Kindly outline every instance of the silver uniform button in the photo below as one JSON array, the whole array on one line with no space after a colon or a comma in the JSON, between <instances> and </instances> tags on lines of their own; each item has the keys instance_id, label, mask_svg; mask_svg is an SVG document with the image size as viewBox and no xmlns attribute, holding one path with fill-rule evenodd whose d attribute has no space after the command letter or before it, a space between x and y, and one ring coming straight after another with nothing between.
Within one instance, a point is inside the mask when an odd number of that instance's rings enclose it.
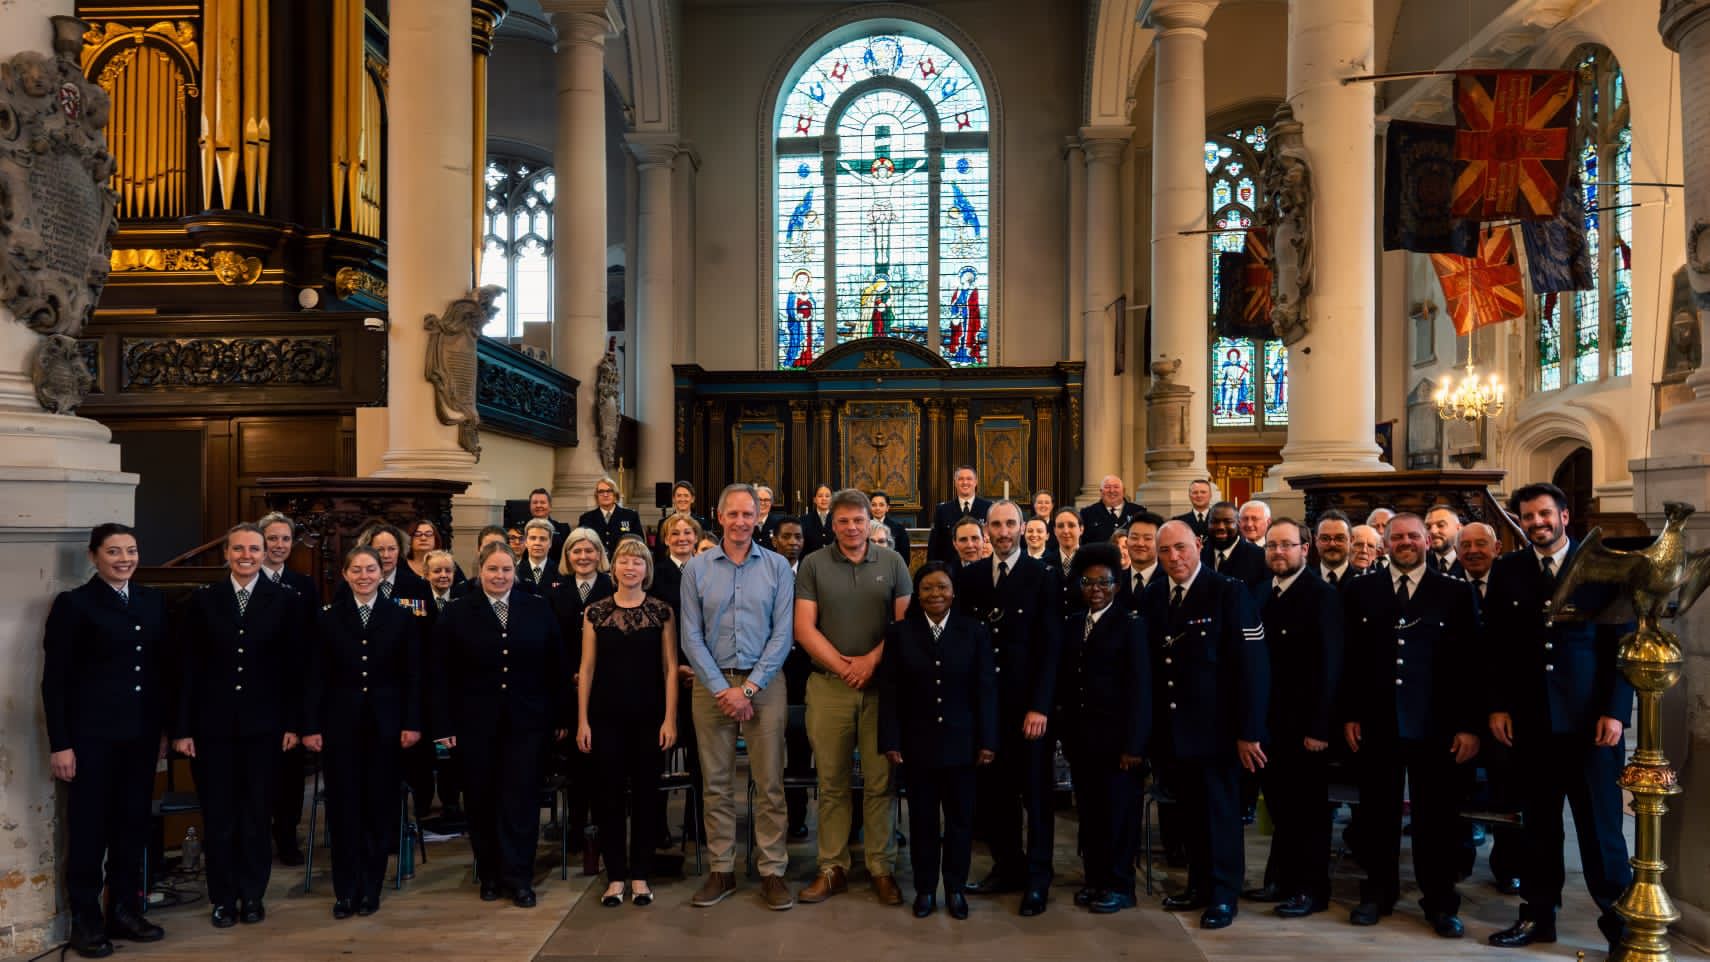
<instances>
[{"instance_id":1,"label":"silver uniform button","mask_svg":"<svg viewBox=\"0 0 1710 962\"><path fill-rule=\"evenodd\" d=\"M1169 708L1174 711L1177 707L1177 704L1173 702L1169 703Z\"/></svg>"},{"instance_id":2,"label":"silver uniform button","mask_svg":"<svg viewBox=\"0 0 1710 962\"><path fill-rule=\"evenodd\" d=\"M508 687L506 683L501 683L501 689L505 689Z\"/></svg>"},{"instance_id":3,"label":"silver uniform button","mask_svg":"<svg viewBox=\"0 0 1710 962\"><path fill-rule=\"evenodd\" d=\"M143 627L139 624L134 627L135 632L136 631L141 631Z\"/></svg>"},{"instance_id":4,"label":"silver uniform button","mask_svg":"<svg viewBox=\"0 0 1710 962\"><path fill-rule=\"evenodd\" d=\"M140 664L135 666L135 671L139 672L142 670L142 666Z\"/></svg>"},{"instance_id":5,"label":"silver uniform button","mask_svg":"<svg viewBox=\"0 0 1710 962\"><path fill-rule=\"evenodd\" d=\"M1549 650L1553 650L1553 643L1546 642L1544 645L1544 649L1548 651Z\"/></svg>"},{"instance_id":6,"label":"silver uniform button","mask_svg":"<svg viewBox=\"0 0 1710 962\"><path fill-rule=\"evenodd\" d=\"M242 684L238 684L234 686L234 690L239 691L243 690L242 689Z\"/></svg>"},{"instance_id":7,"label":"silver uniform button","mask_svg":"<svg viewBox=\"0 0 1710 962\"><path fill-rule=\"evenodd\" d=\"M1399 678L1395 678L1395 685L1399 686L1403 685L1403 679Z\"/></svg>"},{"instance_id":8,"label":"silver uniform button","mask_svg":"<svg viewBox=\"0 0 1710 962\"><path fill-rule=\"evenodd\" d=\"M139 645L137 645L135 650L139 652L143 650L143 646Z\"/></svg>"},{"instance_id":9,"label":"silver uniform button","mask_svg":"<svg viewBox=\"0 0 1710 962\"><path fill-rule=\"evenodd\" d=\"M1546 664L1545 667L1546 671L1553 671L1555 666L1552 664Z\"/></svg>"},{"instance_id":10,"label":"silver uniform button","mask_svg":"<svg viewBox=\"0 0 1710 962\"><path fill-rule=\"evenodd\" d=\"M143 691L142 690L142 686L138 685L139 686L135 686L134 691L139 692Z\"/></svg>"}]
</instances>

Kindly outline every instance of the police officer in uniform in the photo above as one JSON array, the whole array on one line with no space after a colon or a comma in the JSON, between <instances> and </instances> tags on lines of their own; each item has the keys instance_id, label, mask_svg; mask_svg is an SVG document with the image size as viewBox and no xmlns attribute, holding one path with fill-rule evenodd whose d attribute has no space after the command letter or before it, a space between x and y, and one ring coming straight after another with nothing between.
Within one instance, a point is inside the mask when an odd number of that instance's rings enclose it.
<instances>
[{"instance_id":1,"label":"police officer in uniform","mask_svg":"<svg viewBox=\"0 0 1710 962\"><path fill-rule=\"evenodd\" d=\"M1508 947L1555 941L1555 914L1564 886L1562 809L1564 798L1572 810L1587 887L1601 912L1599 926L1613 951L1624 934L1624 923L1612 907L1632 879L1623 832L1622 796L1617 781L1623 762L1622 736L1632 710L1633 690L1616 665L1619 637L1627 626L1595 623L1593 618L1619 599L1615 585L1585 584L1576 590L1570 602L1579 620L1550 621L1550 602L1560 573L1579 548L1565 533L1569 517L1566 495L1552 484L1531 484L1513 493L1510 510L1519 517L1530 544L1500 558L1493 567L1485 600L1487 648L1498 656L1490 698L1489 728L1498 742L1510 747L1522 805L1526 858L1520 884L1525 902L1514 925L1489 937L1490 944Z\"/></svg>"},{"instance_id":2,"label":"police officer in uniform","mask_svg":"<svg viewBox=\"0 0 1710 962\"><path fill-rule=\"evenodd\" d=\"M1362 809L1362 861L1368 876L1350 920L1357 925L1373 925L1392 912L1400 893L1398 869L1404 779L1410 801L1413 857L1427 923L1443 938L1459 938L1465 930L1458 916L1457 863L1463 840L1457 809L1467 781L1461 767L1477 755L1483 713L1481 699L1464 675L1473 664L1478 625L1474 594L1466 582L1429 570L1424 561L1428 543L1423 520L1407 512L1390 519L1387 532L1390 569L1355 579L1344 589L1346 661L1342 700L1346 708L1344 739L1356 758Z\"/></svg>"},{"instance_id":3,"label":"police officer in uniform","mask_svg":"<svg viewBox=\"0 0 1710 962\"><path fill-rule=\"evenodd\" d=\"M342 571L348 591L318 612L306 671L303 743L308 750L323 753L332 852L335 919L376 912L390 848L396 832L402 750L411 748L421 739L421 620L427 614L398 600L387 602L379 597L380 559L371 548L355 547L347 554Z\"/></svg>"},{"instance_id":4,"label":"police officer in uniform","mask_svg":"<svg viewBox=\"0 0 1710 962\"><path fill-rule=\"evenodd\" d=\"M1269 571L1266 565L1264 551L1241 536L1238 527L1236 506L1231 502L1223 501L1212 506L1208 526L1209 534L1201 554L1201 562L1212 571L1235 579L1252 588L1256 588L1268 579Z\"/></svg>"},{"instance_id":5,"label":"police officer in uniform","mask_svg":"<svg viewBox=\"0 0 1710 962\"><path fill-rule=\"evenodd\" d=\"M1052 873L1054 817L1054 740L1048 729L1060 649L1059 587L1056 576L1040 561L1028 557L1020 547L1021 511L1013 501L1001 500L987 513L987 533L993 545L992 558L962 568L954 575L956 610L986 624L991 636L998 687L999 744L994 764L981 770L975 814L995 861L991 874L968 888L979 895L1024 889L1020 912L1027 917L1044 912ZM1017 807L1026 812L1026 845L1024 850Z\"/></svg>"},{"instance_id":6,"label":"police officer in uniform","mask_svg":"<svg viewBox=\"0 0 1710 962\"><path fill-rule=\"evenodd\" d=\"M1074 900L1096 914L1108 914L1136 906L1134 859L1140 830L1141 791L1152 721L1150 647L1144 620L1119 600L1117 586L1121 572L1118 552L1114 544L1092 544L1076 555L1068 577L1083 595L1085 611L1064 615L1056 725L1070 763L1080 827L1079 847L1082 855L1085 884Z\"/></svg>"},{"instance_id":7,"label":"police officer in uniform","mask_svg":"<svg viewBox=\"0 0 1710 962\"><path fill-rule=\"evenodd\" d=\"M603 477L596 482L594 490L596 507L585 512L578 519L577 526L594 530L599 535L607 557L611 556L619 540L627 535L644 536L640 518L636 511L620 504L616 482L609 478Z\"/></svg>"},{"instance_id":8,"label":"police officer in uniform","mask_svg":"<svg viewBox=\"0 0 1710 962\"><path fill-rule=\"evenodd\" d=\"M1264 742L1269 690L1269 668L1265 634L1246 586L1201 564L1197 540L1186 522L1170 521L1159 530L1158 555L1168 577L1154 581L1147 590L1143 615L1149 625L1155 689L1153 739L1155 757L1178 802L1189 861L1189 881L1185 891L1163 900L1170 911L1202 910L1200 926L1206 929L1226 928L1234 920L1244 867L1239 781L1241 771L1258 772L1265 764Z\"/></svg>"},{"instance_id":9,"label":"police officer in uniform","mask_svg":"<svg viewBox=\"0 0 1710 962\"><path fill-rule=\"evenodd\" d=\"M185 604L180 637L183 671L174 742L175 751L190 757L204 816L207 889L213 926L225 928L238 922L257 923L265 919L264 897L271 869L269 825L279 753L295 747L301 706L301 641L305 628L298 596L259 574L264 551L262 530L247 522L229 529L224 543L228 577L195 590Z\"/></svg>"},{"instance_id":10,"label":"police officer in uniform","mask_svg":"<svg viewBox=\"0 0 1710 962\"><path fill-rule=\"evenodd\" d=\"M1100 500L1084 506L1080 512L1083 530L1081 544L1107 543L1116 531L1125 531L1130 522L1144 511L1143 507L1126 499L1122 479L1115 475L1107 475L1102 479L1100 489Z\"/></svg>"},{"instance_id":11,"label":"police officer in uniform","mask_svg":"<svg viewBox=\"0 0 1710 962\"><path fill-rule=\"evenodd\" d=\"M301 745L281 754L272 815L273 836L281 865L300 866L304 860L297 838L297 829L301 820L305 794L305 768ZM283 513L273 512L263 516L257 523L264 532L264 556L262 574L295 594L301 607L300 617L305 625L311 623L320 598L319 588L313 578L288 568L287 563L294 547L295 522Z\"/></svg>"},{"instance_id":12,"label":"police officer in uniform","mask_svg":"<svg viewBox=\"0 0 1710 962\"><path fill-rule=\"evenodd\" d=\"M956 524L964 517L971 517L983 524L993 503L977 495L978 477L972 466L964 464L956 467L953 473L954 498L936 505L931 516L927 555L927 559L945 562L954 572L957 568L957 553L954 542Z\"/></svg>"},{"instance_id":13,"label":"police officer in uniform","mask_svg":"<svg viewBox=\"0 0 1710 962\"><path fill-rule=\"evenodd\" d=\"M436 740L459 751L466 779L465 804L482 900L497 901L507 890L518 907L532 908L537 902L532 883L534 853L538 837L542 750L548 739L563 739L568 733L573 691L567 651L549 602L515 590L515 564L507 547L490 543L478 554L481 591L450 602L440 614L433 629L432 652Z\"/></svg>"},{"instance_id":14,"label":"police officer in uniform","mask_svg":"<svg viewBox=\"0 0 1710 962\"><path fill-rule=\"evenodd\" d=\"M68 785L66 881L71 912L70 945L81 957L98 958L113 954L112 938L149 943L162 939L164 931L143 917L141 872L156 762L163 755L166 706L163 681L168 622L164 598L158 590L131 583L140 556L133 528L110 522L92 529L88 550L96 572L86 583L56 596L45 627L42 691L54 777ZM102 909L103 862L111 908L104 921Z\"/></svg>"}]
</instances>

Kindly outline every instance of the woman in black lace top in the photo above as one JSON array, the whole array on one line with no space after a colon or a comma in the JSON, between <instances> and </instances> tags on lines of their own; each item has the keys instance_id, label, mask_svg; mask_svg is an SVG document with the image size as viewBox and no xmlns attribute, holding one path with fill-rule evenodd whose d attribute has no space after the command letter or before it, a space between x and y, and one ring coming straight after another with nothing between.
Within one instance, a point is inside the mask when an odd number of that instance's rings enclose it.
<instances>
[{"instance_id":1,"label":"woman in black lace top","mask_svg":"<svg viewBox=\"0 0 1710 962\"><path fill-rule=\"evenodd\" d=\"M659 787L665 753L676 742L676 632L670 605L644 594L653 577L653 560L647 546L637 538L625 538L614 549L611 571L617 586L615 595L591 603L585 611L578 691L579 707L578 748L592 756L596 771L596 815L599 841L609 881L601 903L608 907L621 905L627 888L637 905L648 905L653 898L648 882L663 800ZM624 831L627 813L630 831Z\"/></svg>"}]
</instances>

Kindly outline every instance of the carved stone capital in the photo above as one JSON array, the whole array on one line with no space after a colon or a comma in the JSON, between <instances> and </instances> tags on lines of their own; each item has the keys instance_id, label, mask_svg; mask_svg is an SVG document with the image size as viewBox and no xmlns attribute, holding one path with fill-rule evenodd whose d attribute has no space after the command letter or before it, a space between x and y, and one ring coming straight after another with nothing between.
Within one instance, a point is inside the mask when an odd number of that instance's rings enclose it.
<instances>
[{"instance_id":1,"label":"carved stone capital","mask_svg":"<svg viewBox=\"0 0 1710 962\"><path fill-rule=\"evenodd\" d=\"M643 168L658 166L669 167L682 149L676 138L668 134L660 134L633 132L625 136L625 147L636 159L639 166Z\"/></svg>"},{"instance_id":2,"label":"carved stone capital","mask_svg":"<svg viewBox=\"0 0 1710 962\"><path fill-rule=\"evenodd\" d=\"M1218 0L1149 0L1139 13L1139 19L1145 26L1158 32L1159 36L1187 32L1197 33L1203 40L1206 25L1218 4Z\"/></svg>"},{"instance_id":3,"label":"carved stone capital","mask_svg":"<svg viewBox=\"0 0 1710 962\"><path fill-rule=\"evenodd\" d=\"M1670 49L1679 52L1682 38L1695 27L1710 27L1705 21L1710 18L1710 0L1663 0L1658 29L1666 46Z\"/></svg>"},{"instance_id":4,"label":"carved stone capital","mask_svg":"<svg viewBox=\"0 0 1710 962\"><path fill-rule=\"evenodd\" d=\"M1081 146L1086 164L1090 167L1096 164L1118 164L1130 143L1134 130L1132 126L1089 126L1081 128Z\"/></svg>"}]
</instances>

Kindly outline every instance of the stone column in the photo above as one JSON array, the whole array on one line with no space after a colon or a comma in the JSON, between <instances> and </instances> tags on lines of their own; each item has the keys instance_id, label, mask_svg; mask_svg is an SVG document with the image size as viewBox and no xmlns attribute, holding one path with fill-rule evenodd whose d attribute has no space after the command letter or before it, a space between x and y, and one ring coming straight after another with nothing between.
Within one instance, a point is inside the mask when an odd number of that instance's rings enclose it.
<instances>
[{"instance_id":1,"label":"stone column","mask_svg":"<svg viewBox=\"0 0 1710 962\"><path fill-rule=\"evenodd\" d=\"M1120 294L1120 193L1118 177L1122 157L1132 133L1131 127L1086 127L1081 132L1086 171L1084 313L1085 376L1083 389L1084 443L1082 449L1082 486L1076 498L1079 504L1098 499L1100 482L1105 475L1119 472L1122 447L1119 384L1114 372L1115 325L1122 323L1111 306Z\"/></svg>"},{"instance_id":2,"label":"stone column","mask_svg":"<svg viewBox=\"0 0 1710 962\"><path fill-rule=\"evenodd\" d=\"M1671 799L1664 823L1662 859L1670 866L1663 880L1682 916L1675 929L1701 943L1710 939L1710 866L1703 856L1710 843L1710 807L1710 711L1703 707L1710 702L1710 600L1702 597L1686 616L1669 625L1680 637L1685 662L1681 679L1663 702L1664 747L1669 760L1679 768L1679 783L1686 793ZM1710 0L1669 0L1663 4L1659 28L1666 46L1679 53L1677 87L1681 92L1688 274L1698 310L1702 343L1710 343L1710 227L1710 120ZM1631 460L1636 510L1656 532L1662 528L1664 501L1685 501L1700 509L1686 526L1688 547L1695 551L1710 547L1710 363L1703 362L1686 380L1696 397L1665 412L1649 446L1656 456Z\"/></svg>"},{"instance_id":3,"label":"stone column","mask_svg":"<svg viewBox=\"0 0 1710 962\"><path fill-rule=\"evenodd\" d=\"M452 301L469 296L473 265L469 240L474 232L473 207L464 201L475 188L473 133L474 50L471 45L471 13L468 5L447 3L399 4L390 21L390 85L386 209L390 298L387 355L387 445L377 477L465 480L471 486L453 501L453 540L467 558L479 527L497 520L500 507L487 474L478 469L476 456L458 445L456 427L439 423L433 387L423 373L430 338L422 318L445 313Z\"/></svg>"},{"instance_id":4,"label":"stone column","mask_svg":"<svg viewBox=\"0 0 1710 962\"><path fill-rule=\"evenodd\" d=\"M15 575L0 582L0 715L0 891L0 956L32 957L60 939L57 790L49 769L49 748L40 699L43 624L55 593L81 584L92 572L86 551L89 528L106 521L133 522L137 475L120 472L120 451L105 426L86 418L47 414L36 402L29 372L43 340L0 305L0 568ZM52 55L50 16L74 14L72 0L21 0L0 6L0 63L25 50Z\"/></svg>"},{"instance_id":5,"label":"stone column","mask_svg":"<svg viewBox=\"0 0 1710 962\"><path fill-rule=\"evenodd\" d=\"M1300 125L1314 189L1310 239L1314 269L1312 290L1303 303L1308 333L1289 348L1290 422L1281 462L1269 470L1265 496L1277 510L1301 511L1305 498L1287 487L1286 477L1306 474L1387 471L1374 438L1376 414L1376 368L1375 125L1373 84L1340 84L1340 78L1369 69L1373 59L1373 0L1290 0L1288 36L1288 101Z\"/></svg>"},{"instance_id":6,"label":"stone column","mask_svg":"<svg viewBox=\"0 0 1710 962\"><path fill-rule=\"evenodd\" d=\"M631 503L643 512L644 521L651 524L658 513L651 493L653 484L675 480L674 421L675 394L671 366L677 327L674 275L675 234L673 228L673 161L680 149L673 135L632 133L626 145L638 162L638 212L636 253L630 260L636 273L636 333L631 342L636 371L635 416L639 426L639 463Z\"/></svg>"},{"instance_id":7,"label":"stone column","mask_svg":"<svg viewBox=\"0 0 1710 962\"><path fill-rule=\"evenodd\" d=\"M674 164L672 232L674 236L673 283L676 305L672 350L672 363L689 363L694 359L696 350L695 309L695 180L699 165L699 156L690 144L680 143Z\"/></svg>"},{"instance_id":8,"label":"stone column","mask_svg":"<svg viewBox=\"0 0 1710 962\"><path fill-rule=\"evenodd\" d=\"M1069 361L1085 360L1086 261L1087 227L1085 156L1079 136L1065 138L1064 153L1066 177L1067 205L1065 276L1066 343L1064 357Z\"/></svg>"},{"instance_id":9,"label":"stone column","mask_svg":"<svg viewBox=\"0 0 1710 962\"><path fill-rule=\"evenodd\" d=\"M1155 71L1152 156L1151 283L1151 355L1137 367L1149 373L1151 363L1162 358L1182 362L1174 383L1191 391L1184 430L1192 460L1149 471L1138 500L1168 517L1186 511L1188 482L1206 477L1208 401L1208 241L1203 232L1207 221L1206 178L1202 152L1205 139L1205 91L1204 62L1205 28L1217 0L1154 0L1147 12L1147 23L1155 32Z\"/></svg>"},{"instance_id":10,"label":"stone column","mask_svg":"<svg viewBox=\"0 0 1710 962\"><path fill-rule=\"evenodd\" d=\"M603 0L547 0L543 4L558 32L556 103L558 118L554 155L557 180L567 188L555 208L553 366L578 379L577 413L578 445L559 448L555 455L553 498L561 514L573 515L593 506L593 485L605 472L598 455L594 429L596 370L606 347L606 244L607 198L604 63L604 42L612 29Z\"/></svg>"}]
</instances>

